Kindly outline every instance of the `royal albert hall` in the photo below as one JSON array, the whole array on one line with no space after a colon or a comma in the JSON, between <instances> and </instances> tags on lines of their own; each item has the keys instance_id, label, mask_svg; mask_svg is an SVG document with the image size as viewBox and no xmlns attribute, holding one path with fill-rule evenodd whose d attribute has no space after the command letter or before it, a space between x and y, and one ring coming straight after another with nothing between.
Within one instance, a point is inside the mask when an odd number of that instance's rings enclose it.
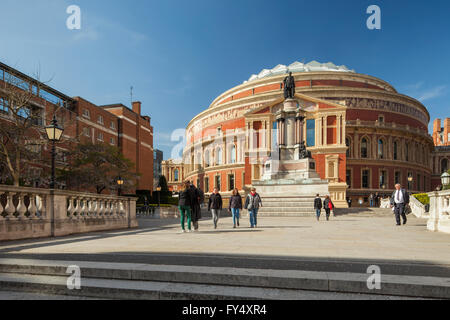
<instances>
[{"instance_id":1,"label":"royal albert hall","mask_svg":"<svg viewBox=\"0 0 450 320\"><path fill-rule=\"evenodd\" d=\"M183 154L182 162L175 166L165 167L165 174L173 184L175 176L178 181L189 180L209 194L217 186L226 198L234 187L246 193L254 182L262 178L267 160L277 156L279 148L285 143L285 126L280 109L284 100L283 80L288 72L292 72L296 83L295 98L306 119L296 122L295 143L304 141L316 164L315 169L322 179L329 180L329 194L339 207L345 207L350 197L354 206L367 205L370 193L388 194L393 191L396 183L400 183L413 192L429 191L431 187L431 163L430 155L434 149L433 141L428 132L430 116L425 106L415 99L397 92L395 88L386 81L329 63L324 64L314 61L307 64L296 62L289 66L279 65L270 70L265 69L242 84L228 90L216 98L208 108L191 120L186 129L187 142Z\"/></svg>"}]
</instances>

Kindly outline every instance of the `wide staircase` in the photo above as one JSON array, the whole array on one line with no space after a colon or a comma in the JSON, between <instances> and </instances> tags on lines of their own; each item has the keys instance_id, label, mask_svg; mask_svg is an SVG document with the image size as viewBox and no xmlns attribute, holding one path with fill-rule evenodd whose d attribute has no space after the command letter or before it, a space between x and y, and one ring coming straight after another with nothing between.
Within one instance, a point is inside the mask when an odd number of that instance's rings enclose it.
<instances>
[{"instance_id":1,"label":"wide staircase","mask_svg":"<svg viewBox=\"0 0 450 320\"><path fill-rule=\"evenodd\" d=\"M259 210L258 214L261 216L290 217L290 216L307 217L315 217L314 202L314 197L307 196L287 197L277 196L269 197L263 196L261 197L263 205Z\"/></svg>"}]
</instances>

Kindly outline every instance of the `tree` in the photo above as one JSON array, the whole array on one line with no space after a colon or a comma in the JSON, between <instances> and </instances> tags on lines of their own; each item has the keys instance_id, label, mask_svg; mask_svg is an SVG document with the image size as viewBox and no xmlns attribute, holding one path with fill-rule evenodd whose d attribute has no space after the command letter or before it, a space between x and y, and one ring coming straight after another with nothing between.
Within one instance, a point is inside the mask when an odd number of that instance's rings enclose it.
<instances>
[{"instance_id":1,"label":"tree","mask_svg":"<svg viewBox=\"0 0 450 320\"><path fill-rule=\"evenodd\" d=\"M20 186L20 181L26 178L25 171L29 163L41 161L41 147L48 142L46 138L44 129L45 123L50 121L53 115L58 115L62 109L62 106L53 105L53 110L45 110L47 103L42 109L42 102L38 95L43 84L37 80L24 80L22 76L16 75L11 71L4 71L4 81L0 81L0 112L2 120L0 127L0 160L3 168L15 186ZM60 120L59 124L64 127L64 120ZM44 114L46 114L48 119L44 119ZM59 119L65 119L60 116Z\"/></svg>"},{"instance_id":2,"label":"tree","mask_svg":"<svg viewBox=\"0 0 450 320\"><path fill-rule=\"evenodd\" d=\"M124 181L124 185L120 187L125 191L135 186L139 174L135 173L134 164L129 159L125 158L118 148L113 146L102 143L97 144L89 143L80 143L75 146L73 150L69 153L69 159L68 164L65 169L61 171L60 177L58 179L66 182L68 188L84 189L87 190L94 188L99 195L106 189L114 191L118 189L117 180L119 177Z\"/></svg>"}]
</instances>

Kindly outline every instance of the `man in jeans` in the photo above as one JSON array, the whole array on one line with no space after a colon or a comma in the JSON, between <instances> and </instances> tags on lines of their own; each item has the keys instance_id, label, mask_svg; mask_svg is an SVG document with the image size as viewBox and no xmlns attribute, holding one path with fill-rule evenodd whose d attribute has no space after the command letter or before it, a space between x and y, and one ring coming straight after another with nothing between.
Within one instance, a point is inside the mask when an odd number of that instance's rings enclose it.
<instances>
[{"instance_id":1,"label":"man in jeans","mask_svg":"<svg viewBox=\"0 0 450 320\"><path fill-rule=\"evenodd\" d=\"M249 212L251 228L256 228L257 226L257 216L259 208L262 207L262 202L260 197L255 188L252 188L250 193L247 197L246 199L245 206L244 206Z\"/></svg>"},{"instance_id":2,"label":"man in jeans","mask_svg":"<svg viewBox=\"0 0 450 320\"><path fill-rule=\"evenodd\" d=\"M400 184L396 184L395 187L396 189L392 195L391 200L391 208L394 208L395 217L396 217L397 226L401 226L401 223L400 216L402 217L404 226L407 222L407 218L405 213L406 211L406 207L409 203L410 202L410 198L408 192L406 192L405 188L404 190Z\"/></svg>"},{"instance_id":3,"label":"man in jeans","mask_svg":"<svg viewBox=\"0 0 450 320\"><path fill-rule=\"evenodd\" d=\"M218 222L220 217L220 213L222 209L223 204L221 194L220 196L218 188L214 188L214 191L211 195L209 199L208 206L208 211L211 211L212 213L214 224L214 228L217 229Z\"/></svg>"},{"instance_id":4,"label":"man in jeans","mask_svg":"<svg viewBox=\"0 0 450 320\"><path fill-rule=\"evenodd\" d=\"M316 213L317 221L321 220L320 219L322 206L322 201L319 194L317 194L315 199L314 202L314 208L316 211Z\"/></svg>"}]
</instances>

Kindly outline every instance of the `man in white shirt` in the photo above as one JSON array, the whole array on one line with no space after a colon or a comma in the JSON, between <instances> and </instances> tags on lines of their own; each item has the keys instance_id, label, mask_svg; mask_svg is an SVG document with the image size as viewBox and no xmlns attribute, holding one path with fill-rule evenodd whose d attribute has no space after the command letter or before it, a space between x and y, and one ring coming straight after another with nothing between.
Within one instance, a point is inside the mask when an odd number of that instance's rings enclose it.
<instances>
[{"instance_id":1,"label":"man in white shirt","mask_svg":"<svg viewBox=\"0 0 450 320\"><path fill-rule=\"evenodd\" d=\"M405 212L406 211L406 207L409 203L409 195L404 188L403 190L401 184L396 184L395 186L396 190L393 193L391 197L391 207L394 208L395 217L396 217L397 226L401 225L400 215L402 217L404 226L407 222L407 220Z\"/></svg>"}]
</instances>

